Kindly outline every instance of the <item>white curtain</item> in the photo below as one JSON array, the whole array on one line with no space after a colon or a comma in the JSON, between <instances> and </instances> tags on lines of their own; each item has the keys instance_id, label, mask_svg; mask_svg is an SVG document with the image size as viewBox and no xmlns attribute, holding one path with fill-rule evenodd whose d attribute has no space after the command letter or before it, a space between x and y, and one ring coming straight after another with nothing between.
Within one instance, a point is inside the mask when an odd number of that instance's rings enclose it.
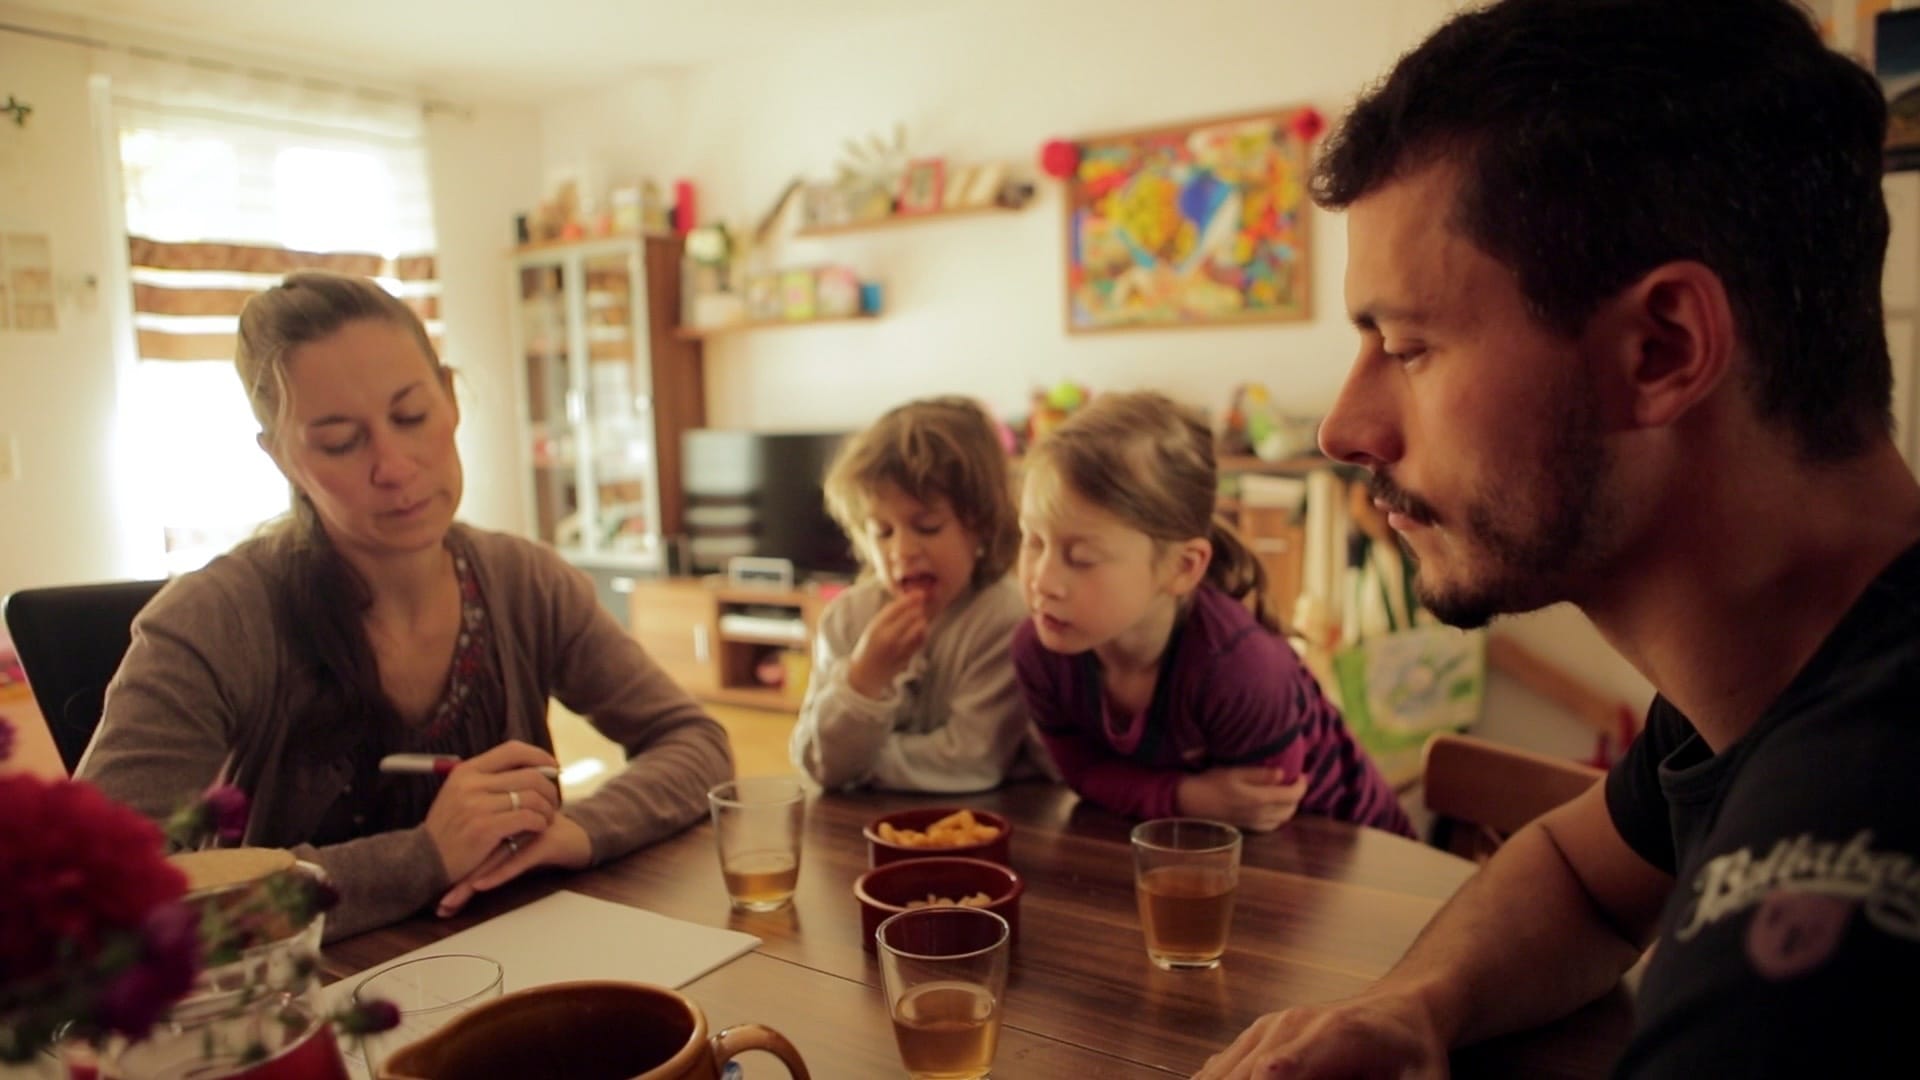
<instances>
[{"instance_id":1,"label":"white curtain","mask_svg":"<svg viewBox=\"0 0 1920 1080\"><path fill-rule=\"evenodd\" d=\"M143 521L155 523L152 539L170 573L197 567L287 508L287 485L253 441L258 429L232 370L234 319L246 297L295 269L315 267L370 274L419 310L436 339L440 331L422 104L403 95L378 93L283 73L116 51L98 54L98 67L109 77L127 229L136 347L120 419Z\"/></svg>"}]
</instances>

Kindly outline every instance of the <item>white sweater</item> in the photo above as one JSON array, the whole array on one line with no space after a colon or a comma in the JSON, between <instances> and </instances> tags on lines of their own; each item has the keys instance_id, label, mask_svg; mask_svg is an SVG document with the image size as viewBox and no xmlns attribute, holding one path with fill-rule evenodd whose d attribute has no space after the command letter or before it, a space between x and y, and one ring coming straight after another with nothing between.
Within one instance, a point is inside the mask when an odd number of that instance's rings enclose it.
<instances>
[{"instance_id":1,"label":"white sweater","mask_svg":"<svg viewBox=\"0 0 1920 1080\"><path fill-rule=\"evenodd\" d=\"M833 600L822 615L815 643L813 670L789 747L793 762L827 790L863 785L899 790L966 792L990 789L1015 776L1044 772L1035 764L1047 760L1032 738L1009 652L1014 629L1027 617L1017 582L1010 575L989 586L963 594L933 621L926 644L881 698L867 697L849 684L850 655L864 630L891 598L880 581L864 579Z\"/></svg>"}]
</instances>

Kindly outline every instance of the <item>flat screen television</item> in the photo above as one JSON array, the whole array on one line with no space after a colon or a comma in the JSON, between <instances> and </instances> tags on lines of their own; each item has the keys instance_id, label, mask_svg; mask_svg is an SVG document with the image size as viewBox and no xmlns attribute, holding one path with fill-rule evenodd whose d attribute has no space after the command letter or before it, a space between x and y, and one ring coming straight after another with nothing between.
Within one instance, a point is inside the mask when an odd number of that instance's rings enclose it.
<instances>
[{"instance_id":1,"label":"flat screen television","mask_svg":"<svg viewBox=\"0 0 1920 1080\"><path fill-rule=\"evenodd\" d=\"M726 429L694 429L684 432L682 453L688 572L703 573L724 571L727 558L737 555L783 558L793 563L797 577L852 577L858 564L844 535L825 509L821 483L847 433L841 432L768 433Z\"/></svg>"}]
</instances>

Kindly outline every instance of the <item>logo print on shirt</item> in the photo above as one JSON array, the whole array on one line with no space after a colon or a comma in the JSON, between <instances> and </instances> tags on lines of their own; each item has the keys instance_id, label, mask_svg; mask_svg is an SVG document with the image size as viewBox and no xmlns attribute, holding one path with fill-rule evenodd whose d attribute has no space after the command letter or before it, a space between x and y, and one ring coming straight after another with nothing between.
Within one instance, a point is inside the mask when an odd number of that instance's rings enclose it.
<instances>
[{"instance_id":1,"label":"logo print on shirt","mask_svg":"<svg viewBox=\"0 0 1920 1080\"><path fill-rule=\"evenodd\" d=\"M1872 831L1862 829L1845 842L1816 841L1810 833L1776 841L1764 857L1756 859L1748 847L1709 859L1693 878L1695 905L1673 934L1676 941L1685 943L1709 925L1758 905L1747 939L1749 955L1758 970L1777 978L1793 977L1818 964L1835 946L1855 905L1877 930L1911 941L1920 941L1920 864L1904 852L1874 850Z\"/></svg>"},{"instance_id":2,"label":"logo print on shirt","mask_svg":"<svg viewBox=\"0 0 1920 1080\"><path fill-rule=\"evenodd\" d=\"M1796 978L1820 967L1837 950L1856 905L1852 900L1789 889L1772 891L1760 904L1749 925L1745 943L1747 955L1755 970L1762 976L1777 981Z\"/></svg>"}]
</instances>

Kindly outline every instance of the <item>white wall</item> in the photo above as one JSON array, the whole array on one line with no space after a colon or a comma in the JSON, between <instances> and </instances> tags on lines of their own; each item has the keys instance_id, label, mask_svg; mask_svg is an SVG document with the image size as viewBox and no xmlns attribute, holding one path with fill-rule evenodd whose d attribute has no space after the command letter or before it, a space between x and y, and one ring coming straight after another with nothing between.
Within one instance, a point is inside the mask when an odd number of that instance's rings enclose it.
<instances>
[{"instance_id":1,"label":"white wall","mask_svg":"<svg viewBox=\"0 0 1920 1080\"><path fill-rule=\"evenodd\" d=\"M479 526L526 533L526 473L517 382L521 368L513 353L508 318L513 217L536 201L542 186L538 162L531 149L537 142L537 113L528 107L484 105L460 113L438 112L429 115L428 138L444 322L443 360L459 371L456 389L463 410L459 441L467 477L461 517Z\"/></svg>"},{"instance_id":2,"label":"white wall","mask_svg":"<svg viewBox=\"0 0 1920 1080\"><path fill-rule=\"evenodd\" d=\"M1030 5L984 0L820 35L680 76L654 76L547 107L541 117L544 167L620 180L691 177L700 189L703 217L751 228L792 176L829 177L846 139L906 125L916 151L960 163L1000 160L1031 164L1042 141L1307 102L1333 117L1457 5L1447 0L1224 0L1179 8L1142 0L1058 0ZM1318 415L1330 405L1356 346L1341 300L1346 244L1342 219L1315 212L1312 321L1268 327L1070 335L1063 330L1063 221L1057 186L1044 180L1036 204L1020 215L979 217L822 240L788 241L775 253L775 266L842 261L886 284L888 312L875 324L778 329L710 340L707 347L709 423L756 428L857 427L900 400L934 391L971 392L1007 415L1023 415L1030 390L1069 377L1099 388L1156 388L1217 411L1237 382L1262 381L1284 409ZM1652 691L1576 611L1565 607L1504 623L1502 628L1581 677L1643 708ZM1505 740L1577 757L1592 750L1591 734L1503 679L1489 693L1487 731Z\"/></svg>"},{"instance_id":3,"label":"white wall","mask_svg":"<svg viewBox=\"0 0 1920 1080\"><path fill-rule=\"evenodd\" d=\"M110 236L100 209L105 205L89 103L90 58L85 49L0 34L0 91L32 104L34 111L25 129L0 122L0 230L49 234L58 283L65 285L56 333L0 331L0 438L11 436L17 449L16 478L0 484L0 595L26 585L96 579L130 572L134 560L115 511L114 468L115 364L107 306L98 292L79 284L85 276L102 277L116 243L124 250L124 238Z\"/></svg>"},{"instance_id":4,"label":"white wall","mask_svg":"<svg viewBox=\"0 0 1920 1080\"><path fill-rule=\"evenodd\" d=\"M845 139L906 124L915 150L961 163L998 159L1029 165L1043 140L1302 103L1334 113L1449 9L1444 0L1225 0L1177 14L1159 3L1068 0L1032 5L986 0L830 32L673 79L659 77L551 106L543 113L543 159L550 167L597 161L613 176L693 177L709 216L751 226L794 175L829 176ZM1036 204L1018 216L974 218L824 241L789 242L775 256L782 266L841 260L886 283L889 312L875 324L768 331L709 342L709 410L717 424L768 427L857 426L888 404L931 390L968 391L1009 413L1023 413L1030 389L1069 376L1099 387L1157 387L1217 410L1237 381L1264 380L1284 407L1318 413L1330 402L1354 346L1339 300L1345 243L1339 219L1315 213L1314 320L1285 326L1070 336L1064 331L1061 210L1056 185L1047 181Z\"/></svg>"}]
</instances>

